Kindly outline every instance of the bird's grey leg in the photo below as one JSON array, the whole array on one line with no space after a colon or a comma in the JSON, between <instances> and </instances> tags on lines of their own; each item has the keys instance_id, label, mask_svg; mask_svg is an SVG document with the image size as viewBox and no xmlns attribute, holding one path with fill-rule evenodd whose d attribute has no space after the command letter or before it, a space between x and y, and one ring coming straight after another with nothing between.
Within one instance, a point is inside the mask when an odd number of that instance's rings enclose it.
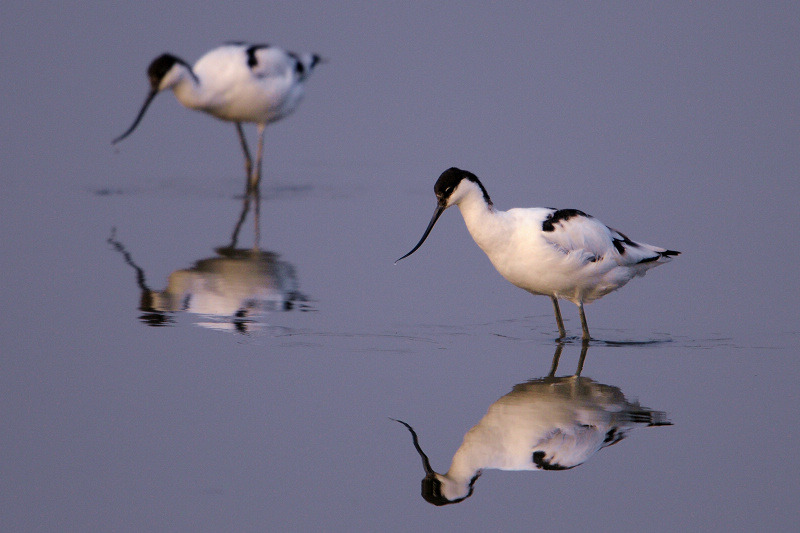
<instances>
[{"instance_id":1,"label":"bird's grey leg","mask_svg":"<svg viewBox=\"0 0 800 533\"><path fill-rule=\"evenodd\" d=\"M551 295L551 298L553 305L558 328L559 330L559 339L563 339L566 335L566 331L564 325L557 298Z\"/></svg>"},{"instance_id":2,"label":"bird's grey leg","mask_svg":"<svg viewBox=\"0 0 800 533\"><path fill-rule=\"evenodd\" d=\"M564 346L564 342L558 342L556 348L552 362L550 372L548 373L548 377L554 377L558 367L559 362Z\"/></svg>"},{"instance_id":3,"label":"bird's grey leg","mask_svg":"<svg viewBox=\"0 0 800 533\"><path fill-rule=\"evenodd\" d=\"M252 161L250 153L244 134L240 121L235 123L240 142L243 152L245 160L245 167L247 179L250 180L252 171ZM250 187L250 183L248 181L248 191Z\"/></svg>"},{"instance_id":4,"label":"bird's grey leg","mask_svg":"<svg viewBox=\"0 0 800 533\"><path fill-rule=\"evenodd\" d=\"M263 151L265 124L258 124L258 139L256 161L250 180L251 187L254 188L258 185L261 175L261 171Z\"/></svg>"},{"instance_id":5,"label":"bird's grey leg","mask_svg":"<svg viewBox=\"0 0 800 533\"><path fill-rule=\"evenodd\" d=\"M260 246L260 198L259 183L256 184L252 192L252 200L255 204L254 219L254 250L258 250Z\"/></svg>"},{"instance_id":6,"label":"bird's grey leg","mask_svg":"<svg viewBox=\"0 0 800 533\"><path fill-rule=\"evenodd\" d=\"M582 344L579 360L578 366L575 375L579 377L582 372L589 344L589 339L583 339Z\"/></svg>"},{"instance_id":7,"label":"bird's grey leg","mask_svg":"<svg viewBox=\"0 0 800 533\"><path fill-rule=\"evenodd\" d=\"M587 323L585 315L583 302L579 302L578 306L582 329L582 340L587 341L591 339L589 332Z\"/></svg>"},{"instance_id":8,"label":"bird's grey leg","mask_svg":"<svg viewBox=\"0 0 800 533\"><path fill-rule=\"evenodd\" d=\"M242 210L239 217L232 234L230 243L228 248L232 250L236 248L238 243L238 239L239 233L244 222L250 209L251 195L247 190L243 198L243 203Z\"/></svg>"}]
</instances>

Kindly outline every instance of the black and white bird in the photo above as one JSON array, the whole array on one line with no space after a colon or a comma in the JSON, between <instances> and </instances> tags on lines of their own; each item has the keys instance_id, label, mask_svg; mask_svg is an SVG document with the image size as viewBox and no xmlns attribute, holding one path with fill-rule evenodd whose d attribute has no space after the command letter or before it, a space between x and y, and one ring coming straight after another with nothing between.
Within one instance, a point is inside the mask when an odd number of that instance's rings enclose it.
<instances>
[{"instance_id":1,"label":"black and white bird","mask_svg":"<svg viewBox=\"0 0 800 533\"><path fill-rule=\"evenodd\" d=\"M414 446L421 458L426 475L422 482L422 496L428 502L438 506L460 502L472 495L476 481L485 469L528 471L559 471L573 468L583 463L600 450L617 443L635 428L671 425L664 412L651 410L627 399L619 388L576 375L568 377L547 377L528 381L514 386L511 392L495 401L481 420L465 434L463 441L454 454L449 469L444 474L434 471L428 458L421 448L416 432L408 423L395 419L410 431Z\"/></svg>"},{"instance_id":2,"label":"black and white bird","mask_svg":"<svg viewBox=\"0 0 800 533\"><path fill-rule=\"evenodd\" d=\"M567 336L557 300L566 299L578 305L584 340L590 340L590 335L584 312L584 304L591 302L623 286L634 277L643 275L650 269L670 260L681 252L633 241L622 233L605 225L594 217L576 209L522 208L500 211L495 208L484 186L473 173L451 167L441 174L434 187L437 205L429 224L418 244L398 261L414 253L424 242L443 211L454 205L458 206L471 236L488 257L498 272L511 283L533 294L549 296L552 300L560 338Z\"/></svg>"},{"instance_id":3,"label":"black and white bird","mask_svg":"<svg viewBox=\"0 0 800 533\"><path fill-rule=\"evenodd\" d=\"M192 66L174 55L165 53L153 60L147 70L151 88L141 109L129 129L111 142L115 144L128 136L136 128L154 97L161 91L171 89L180 103L188 108L202 111L222 120L234 122L245 158L245 168L248 179L248 189L255 187L260 179L265 126L294 112L303 97L307 79L321 60L320 55L308 53L298 54L265 44L250 44L237 42L224 45L209 51ZM255 167L242 129L244 122L257 124L258 138Z\"/></svg>"}]
</instances>

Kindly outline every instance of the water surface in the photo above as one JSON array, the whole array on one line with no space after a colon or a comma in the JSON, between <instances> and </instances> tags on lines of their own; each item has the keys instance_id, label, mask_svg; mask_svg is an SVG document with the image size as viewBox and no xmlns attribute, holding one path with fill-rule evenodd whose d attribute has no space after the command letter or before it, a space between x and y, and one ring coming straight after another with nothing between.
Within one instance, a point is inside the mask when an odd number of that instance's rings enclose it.
<instances>
[{"instance_id":1,"label":"water surface","mask_svg":"<svg viewBox=\"0 0 800 533\"><path fill-rule=\"evenodd\" d=\"M178 2L166 7L78 6L60 12L7 5L1 18L5 75L0 82L7 116L2 135L2 321L0 526L4 531L439 530L793 530L798 520L798 312L797 255L799 9L743 3L720 7L608 5L581 8L422 4L413 8L369 3L234 3L190 9ZM594 337L581 363L581 343L573 338L558 351L551 304L505 283L471 240L456 209L445 213L423 248L397 266L392 263L418 240L434 205L432 185L441 171L454 164L480 175L498 208L545 206L582 209L634 238L683 251L683 255L586 309ZM469 499L439 509L420 497L421 461L401 420L413 426L434 470L445 471L468 431L517 386L554 378L575 382L581 377L660 413L673 425L638 428L568 470L520 471L485 468ZM151 58L167 49L192 62L214 44L233 39L265 41L328 57L310 81L305 101L294 115L268 129L261 209L244 211L244 177L234 127L181 108L171 95L160 95L135 134L112 150L109 141L126 127L147 89L144 70ZM580 333L576 308L562 305L568 331Z\"/></svg>"}]
</instances>

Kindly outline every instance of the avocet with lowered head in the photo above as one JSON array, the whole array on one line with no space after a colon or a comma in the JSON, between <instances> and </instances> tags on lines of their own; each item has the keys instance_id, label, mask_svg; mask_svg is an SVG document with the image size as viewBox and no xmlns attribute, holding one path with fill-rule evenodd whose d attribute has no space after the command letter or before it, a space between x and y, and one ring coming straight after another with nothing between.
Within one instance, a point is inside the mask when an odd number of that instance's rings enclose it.
<instances>
[{"instance_id":1,"label":"avocet with lowered head","mask_svg":"<svg viewBox=\"0 0 800 533\"><path fill-rule=\"evenodd\" d=\"M591 302L623 286L634 277L643 275L650 269L670 260L681 252L633 241L622 233L605 225L594 217L576 209L518 208L502 211L495 209L485 187L473 173L453 167L442 173L434 187L437 205L429 224L418 244L398 261L411 255L421 246L444 210L454 205L458 206L469 232L478 246L484 251L498 272L511 283L533 294L549 296L552 300L560 339L566 336L558 301L565 298L578 306L584 340L591 339L584 311L584 304Z\"/></svg>"},{"instance_id":2,"label":"avocet with lowered head","mask_svg":"<svg viewBox=\"0 0 800 533\"><path fill-rule=\"evenodd\" d=\"M219 119L235 123L237 132L245 158L245 168L248 179L248 190L257 186L260 179L265 126L292 113L302 100L307 79L321 60L320 55L308 53L296 54L268 44L250 44L237 42L224 45L209 51L192 66L174 55L165 53L153 60L147 70L151 88L135 120L127 131L112 141L115 145L134 131L155 96L162 91L171 89L180 103L188 108L205 112ZM258 137L255 167L242 129L244 122L257 124Z\"/></svg>"}]
</instances>

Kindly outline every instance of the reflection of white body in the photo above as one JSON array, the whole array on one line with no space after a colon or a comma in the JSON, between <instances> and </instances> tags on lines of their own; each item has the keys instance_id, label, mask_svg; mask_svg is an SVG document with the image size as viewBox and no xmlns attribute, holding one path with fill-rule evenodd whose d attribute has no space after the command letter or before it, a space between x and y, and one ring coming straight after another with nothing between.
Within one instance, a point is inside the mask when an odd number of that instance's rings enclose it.
<instances>
[{"instance_id":1,"label":"reflection of white body","mask_svg":"<svg viewBox=\"0 0 800 533\"><path fill-rule=\"evenodd\" d=\"M131 128L112 142L118 142L126 137L135 129L154 97L161 91L171 89L181 104L188 108L202 111L221 119L235 123L244 153L251 186L258 182L262 157L264 130L267 124L279 120L295 110L304 94L306 80L320 60L317 54L297 54L264 44L232 43L213 49L200 58L193 67L172 54L163 54L151 62L148 71L151 89ZM242 122L258 124L258 139L256 165L254 170L241 127Z\"/></svg>"},{"instance_id":2,"label":"reflection of white body","mask_svg":"<svg viewBox=\"0 0 800 533\"><path fill-rule=\"evenodd\" d=\"M147 284L145 272L133 259L122 243L116 240L113 232L108 241L124 258L126 263L136 271L136 280L140 290L140 321L153 326L160 326L172 322L171 312L186 311L214 319L198 325L215 329L234 329L245 333L253 323L246 318L269 311L287 311L293 309L298 302L304 310L307 299L299 290L299 285L293 265L281 259L277 253L259 250L258 245L258 208L255 212L255 225L256 243L251 249L236 248L239 232L253 202L258 202L258 196L251 191L246 197L229 246L216 248L217 256L199 260L191 268L178 270L170 274L166 289L159 291L151 289Z\"/></svg>"},{"instance_id":3,"label":"reflection of white body","mask_svg":"<svg viewBox=\"0 0 800 533\"><path fill-rule=\"evenodd\" d=\"M485 188L474 174L454 167L441 174L434 187L437 198L437 206L429 225L418 244L404 258L416 251L425 240L442 212L453 205L458 206L471 236L488 257L498 272L511 283L534 294L551 296L561 338L566 335L557 299L567 299L578 305L585 340L590 337L583 306L623 286L635 276L643 276L649 269L668 261L679 252L631 240L623 234L606 226L595 218L576 209L518 208L502 211L495 209Z\"/></svg>"},{"instance_id":4,"label":"reflection of white body","mask_svg":"<svg viewBox=\"0 0 800 533\"><path fill-rule=\"evenodd\" d=\"M236 250L225 256L200 260L192 268L173 272L169 277L167 288L162 291L150 291L152 309L158 311L186 311L199 314L240 318L264 311L290 309L299 295L298 284L293 266L281 260L274 253L249 250Z\"/></svg>"},{"instance_id":5,"label":"reflection of white body","mask_svg":"<svg viewBox=\"0 0 800 533\"><path fill-rule=\"evenodd\" d=\"M403 422L413 434L418 451L422 456L427 475L423 483L423 495L429 502L439 505L458 502L471 495L473 485L483 469L519 470L561 470L578 466L598 451L623 439L631 428L670 424L663 413L643 408L637 403L628 402L619 388L597 383L588 378L574 376L560 378L548 377L516 385L511 392L494 402L479 423L467 432L461 445L454 454L450 468L445 474L439 474L430 469L427 458L419 447L413 429Z\"/></svg>"}]
</instances>

